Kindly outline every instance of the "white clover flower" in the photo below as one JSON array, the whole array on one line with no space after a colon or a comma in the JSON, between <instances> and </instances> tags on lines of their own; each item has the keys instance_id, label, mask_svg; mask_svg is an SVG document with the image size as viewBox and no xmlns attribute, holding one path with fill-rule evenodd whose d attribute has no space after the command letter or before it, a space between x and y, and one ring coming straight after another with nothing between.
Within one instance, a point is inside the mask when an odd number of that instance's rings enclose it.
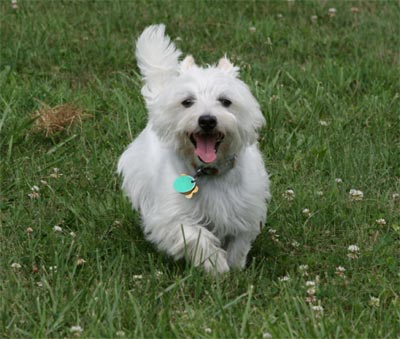
<instances>
[{"instance_id":1,"label":"white clover flower","mask_svg":"<svg viewBox=\"0 0 400 339\"><path fill-rule=\"evenodd\" d=\"M43 283L39 281L40 282L38 282L35 284L39 287L43 287Z\"/></svg>"},{"instance_id":2,"label":"white clover flower","mask_svg":"<svg viewBox=\"0 0 400 339\"><path fill-rule=\"evenodd\" d=\"M323 314L324 312L324 308L320 305L314 305L310 307L312 308L311 309L315 312L315 316L316 318L320 318Z\"/></svg>"},{"instance_id":3,"label":"white clover flower","mask_svg":"<svg viewBox=\"0 0 400 339\"><path fill-rule=\"evenodd\" d=\"M71 237L76 237L76 233L72 232L69 233Z\"/></svg>"},{"instance_id":4,"label":"white clover flower","mask_svg":"<svg viewBox=\"0 0 400 339\"><path fill-rule=\"evenodd\" d=\"M311 216L311 212L310 211L308 208L304 208L302 211L303 215L307 216L305 217L310 217Z\"/></svg>"},{"instance_id":5,"label":"white clover flower","mask_svg":"<svg viewBox=\"0 0 400 339\"><path fill-rule=\"evenodd\" d=\"M312 15L310 19L311 19L312 22L317 22L318 18L318 16L316 15Z\"/></svg>"},{"instance_id":6,"label":"white clover flower","mask_svg":"<svg viewBox=\"0 0 400 339\"><path fill-rule=\"evenodd\" d=\"M77 325L73 326L70 327L70 332L74 334L79 334L83 332L83 328L81 326Z\"/></svg>"},{"instance_id":7,"label":"white clover flower","mask_svg":"<svg viewBox=\"0 0 400 339\"><path fill-rule=\"evenodd\" d=\"M116 336L119 337L125 337L125 332L121 330L120 330L116 332Z\"/></svg>"},{"instance_id":8,"label":"white clover flower","mask_svg":"<svg viewBox=\"0 0 400 339\"><path fill-rule=\"evenodd\" d=\"M337 268L336 266L335 274L336 274L341 277L345 278L345 274L346 270L344 267L340 266L338 266Z\"/></svg>"},{"instance_id":9,"label":"white clover flower","mask_svg":"<svg viewBox=\"0 0 400 339\"><path fill-rule=\"evenodd\" d=\"M299 271L303 272L308 270L309 266L307 265L300 265L299 267Z\"/></svg>"},{"instance_id":10,"label":"white clover flower","mask_svg":"<svg viewBox=\"0 0 400 339\"><path fill-rule=\"evenodd\" d=\"M305 299L306 303L310 304L314 304L317 300L314 294L309 294Z\"/></svg>"},{"instance_id":11,"label":"white clover flower","mask_svg":"<svg viewBox=\"0 0 400 339\"><path fill-rule=\"evenodd\" d=\"M358 251L360 250L359 247L357 245L351 245L348 247L348 251L354 253L360 252Z\"/></svg>"},{"instance_id":12,"label":"white clover flower","mask_svg":"<svg viewBox=\"0 0 400 339\"><path fill-rule=\"evenodd\" d=\"M57 266L49 266L48 269L49 267L49 271L53 272L57 272Z\"/></svg>"},{"instance_id":13,"label":"white clover flower","mask_svg":"<svg viewBox=\"0 0 400 339\"><path fill-rule=\"evenodd\" d=\"M36 185L35 185L31 187L31 190L35 192L37 192L41 189Z\"/></svg>"},{"instance_id":14,"label":"white clover flower","mask_svg":"<svg viewBox=\"0 0 400 339\"><path fill-rule=\"evenodd\" d=\"M359 201L363 200L364 196L363 192L359 190L354 189L350 189L349 193L351 201Z\"/></svg>"},{"instance_id":15,"label":"white clover flower","mask_svg":"<svg viewBox=\"0 0 400 339\"><path fill-rule=\"evenodd\" d=\"M277 279L281 282L286 282L290 280L290 279L289 275L284 276Z\"/></svg>"},{"instance_id":16,"label":"white clover flower","mask_svg":"<svg viewBox=\"0 0 400 339\"><path fill-rule=\"evenodd\" d=\"M268 332L264 332L263 335L263 339L272 339L273 338L272 335Z\"/></svg>"},{"instance_id":17,"label":"white clover flower","mask_svg":"<svg viewBox=\"0 0 400 339\"><path fill-rule=\"evenodd\" d=\"M272 240L276 242L277 242L281 241L279 239L279 234L277 234L277 230L271 228L267 230L269 231L268 232L270 235Z\"/></svg>"},{"instance_id":18,"label":"white clover flower","mask_svg":"<svg viewBox=\"0 0 400 339\"><path fill-rule=\"evenodd\" d=\"M306 286L309 287L315 287L316 284L315 281L306 281Z\"/></svg>"},{"instance_id":19,"label":"white clover flower","mask_svg":"<svg viewBox=\"0 0 400 339\"><path fill-rule=\"evenodd\" d=\"M320 312L322 313L324 310L322 306L318 305L315 305L311 307L313 311Z\"/></svg>"},{"instance_id":20,"label":"white clover flower","mask_svg":"<svg viewBox=\"0 0 400 339\"><path fill-rule=\"evenodd\" d=\"M346 255L351 259L357 259L360 251L359 247L356 245L351 245L348 248L348 252L350 252Z\"/></svg>"},{"instance_id":21,"label":"white clover flower","mask_svg":"<svg viewBox=\"0 0 400 339\"><path fill-rule=\"evenodd\" d=\"M249 27L250 34L251 33L255 33L256 31L256 27L253 26Z\"/></svg>"},{"instance_id":22,"label":"white clover flower","mask_svg":"<svg viewBox=\"0 0 400 339\"><path fill-rule=\"evenodd\" d=\"M295 248L299 248L300 247L300 243L298 241L294 240L291 242L291 246Z\"/></svg>"},{"instance_id":23,"label":"white clover flower","mask_svg":"<svg viewBox=\"0 0 400 339\"><path fill-rule=\"evenodd\" d=\"M386 220L382 218L378 219L376 221L377 224L382 226L386 225Z\"/></svg>"},{"instance_id":24,"label":"white clover flower","mask_svg":"<svg viewBox=\"0 0 400 339\"><path fill-rule=\"evenodd\" d=\"M13 9L18 9L18 5L17 0L11 0L11 5Z\"/></svg>"},{"instance_id":25,"label":"white clover flower","mask_svg":"<svg viewBox=\"0 0 400 339\"><path fill-rule=\"evenodd\" d=\"M336 16L337 11L336 8L329 8L328 13L330 17L332 17Z\"/></svg>"},{"instance_id":26,"label":"white clover flower","mask_svg":"<svg viewBox=\"0 0 400 339\"><path fill-rule=\"evenodd\" d=\"M28 227L25 231L29 234L33 233L33 229L30 227Z\"/></svg>"},{"instance_id":27,"label":"white clover flower","mask_svg":"<svg viewBox=\"0 0 400 339\"><path fill-rule=\"evenodd\" d=\"M212 329L208 327L204 329L205 333L210 334L212 331Z\"/></svg>"},{"instance_id":28,"label":"white clover flower","mask_svg":"<svg viewBox=\"0 0 400 339\"><path fill-rule=\"evenodd\" d=\"M53 230L56 232L62 232L63 230L60 226L56 225L53 227Z\"/></svg>"},{"instance_id":29,"label":"white clover flower","mask_svg":"<svg viewBox=\"0 0 400 339\"><path fill-rule=\"evenodd\" d=\"M295 192L291 189L289 189L285 191L282 195L285 199L289 201L293 201L295 197Z\"/></svg>"},{"instance_id":30,"label":"white clover flower","mask_svg":"<svg viewBox=\"0 0 400 339\"><path fill-rule=\"evenodd\" d=\"M314 296L316 292L316 289L313 287L311 287L307 289L307 294L310 296Z\"/></svg>"},{"instance_id":31,"label":"white clover flower","mask_svg":"<svg viewBox=\"0 0 400 339\"><path fill-rule=\"evenodd\" d=\"M392 195L392 199L395 200L399 199L400 198L400 194L398 193L393 193Z\"/></svg>"},{"instance_id":32,"label":"white clover flower","mask_svg":"<svg viewBox=\"0 0 400 339\"><path fill-rule=\"evenodd\" d=\"M319 123L319 125L325 127L329 125L330 123L328 121L324 120L320 120Z\"/></svg>"},{"instance_id":33,"label":"white clover flower","mask_svg":"<svg viewBox=\"0 0 400 339\"><path fill-rule=\"evenodd\" d=\"M87 261L86 260L82 258L78 258L77 263L78 266L84 265Z\"/></svg>"},{"instance_id":34,"label":"white clover flower","mask_svg":"<svg viewBox=\"0 0 400 339\"><path fill-rule=\"evenodd\" d=\"M380 305L380 299L372 296L370 298L369 305L373 307L378 308Z\"/></svg>"},{"instance_id":35,"label":"white clover flower","mask_svg":"<svg viewBox=\"0 0 400 339\"><path fill-rule=\"evenodd\" d=\"M341 184L343 182L341 178L336 178L335 181L337 184Z\"/></svg>"},{"instance_id":36,"label":"white clover flower","mask_svg":"<svg viewBox=\"0 0 400 339\"><path fill-rule=\"evenodd\" d=\"M44 180L40 180L40 183L44 185L48 185L48 182Z\"/></svg>"},{"instance_id":37,"label":"white clover flower","mask_svg":"<svg viewBox=\"0 0 400 339\"><path fill-rule=\"evenodd\" d=\"M133 275L133 279L136 280L138 280L143 279L143 275Z\"/></svg>"},{"instance_id":38,"label":"white clover flower","mask_svg":"<svg viewBox=\"0 0 400 339\"><path fill-rule=\"evenodd\" d=\"M40 195L39 194L37 191L33 191L33 192L28 194L28 196L32 199L38 199Z\"/></svg>"},{"instance_id":39,"label":"white clover flower","mask_svg":"<svg viewBox=\"0 0 400 339\"><path fill-rule=\"evenodd\" d=\"M62 175L59 171L59 168L53 168L53 173L50 174L50 177L53 178L58 178L63 175L63 173Z\"/></svg>"},{"instance_id":40,"label":"white clover flower","mask_svg":"<svg viewBox=\"0 0 400 339\"><path fill-rule=\"evenodd\" d=\"M22 267L21 264L15 262L11 264L11 268L16 269L20 269Z\"/></svg>"},{"instance_id":41,"label":"white clover flower","mask_svg":"<svg viewBox=\"0 0 400 339\"><path fill-rule=\"evenodd\" d=\"M277 16L278 19L282 19L283 17L284 16L280 13L278 13Z\"/></svg>"}]
</instances>

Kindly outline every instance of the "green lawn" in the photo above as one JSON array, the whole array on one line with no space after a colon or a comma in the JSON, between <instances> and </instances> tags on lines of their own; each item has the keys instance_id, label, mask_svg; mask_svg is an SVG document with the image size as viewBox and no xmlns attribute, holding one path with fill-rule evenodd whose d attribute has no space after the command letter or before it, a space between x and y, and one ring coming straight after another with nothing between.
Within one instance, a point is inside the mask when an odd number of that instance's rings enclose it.
<instances>
[{"instance_id":1,"label":"green lawn","mask_svg":"<svg viewBox=\"0 0 400 339\"><path fill-rule=\"evenodd\" d=\"M9 0L0 2L0 184L0 338L83 337L274 338L399 338L400 327L400 3L396 1L277 1L273 2L171 1L18 1L18 9L13 9ZM146 112L140 93L141 84L132 51L134 40L146 25L161 22L167 24L167 30L184 52L193 54L200 64L213 63L226 53L241 69L241 77L249 84L261 105L267 121L260 142L271 177L273 198L269 209L267 225L254 244L246 270L214 278L157 252L143 237L138 216L120 190L120 179L116 174L116 163L124 148L146 125ZM47 137L42 133L35 133L32 113L47 105L51 107L67 103L74 105L85 112L82 123ZM363 192L363 199L349 193L352 188Z\"/></svg>"}]
</instances>

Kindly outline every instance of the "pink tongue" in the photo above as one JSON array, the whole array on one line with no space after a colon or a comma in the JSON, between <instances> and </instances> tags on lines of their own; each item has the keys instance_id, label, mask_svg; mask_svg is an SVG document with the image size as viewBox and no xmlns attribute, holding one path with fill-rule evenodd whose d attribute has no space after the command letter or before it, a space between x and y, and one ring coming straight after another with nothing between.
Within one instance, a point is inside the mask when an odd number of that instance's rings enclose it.
<instances>
[{"instance_id":1,"label":"pink tongue","mask_svg":"<svg viewBox=\"0 0 400 339\"><path fill-rule=\"evenodd\" d=\"M198 134L194 136L196 143L195 153L203 162L208 163L214 162L217 156L216 155L215 147L217 140L217 136L215 135L200 135Z\"/></svg>"}]
</instances>

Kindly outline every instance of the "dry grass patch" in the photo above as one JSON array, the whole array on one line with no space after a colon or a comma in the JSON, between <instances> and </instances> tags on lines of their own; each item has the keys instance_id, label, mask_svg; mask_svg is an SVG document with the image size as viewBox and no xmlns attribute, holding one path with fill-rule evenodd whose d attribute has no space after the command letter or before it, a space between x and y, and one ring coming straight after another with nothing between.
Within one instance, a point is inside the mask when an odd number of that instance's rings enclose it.
<instances>
[{"instance_id":1,"label":"dry grass patch","mask_svg":"<svg viewBox=\"0 0 400 339\"><path fill-rule=\"evenodd\" d=\"M84 117L87 116L81 109L73 105L67 103L67 104L58 105L54 107L50 107L46 105L32 114L33 118L36 118L33 128L35 132L42 133L47 137L48 137L62 131L67 130L73 125L77 123L81 124Z\"/></svg>"}]
</instances>

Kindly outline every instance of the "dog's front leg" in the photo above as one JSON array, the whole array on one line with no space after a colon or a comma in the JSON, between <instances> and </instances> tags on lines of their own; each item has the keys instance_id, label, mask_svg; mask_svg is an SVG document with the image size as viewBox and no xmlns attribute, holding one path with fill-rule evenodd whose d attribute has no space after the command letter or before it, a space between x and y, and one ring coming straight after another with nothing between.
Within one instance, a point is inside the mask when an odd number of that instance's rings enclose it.
<instances>
[{"instance_id":1,"label":"dog's front leg","mask_svg":"<svg viewBox=\"0 0 400 339\"><path fill-rule=\"evenodd\" d=\"M221 247L220 241L208 230L202 226L196 225L190 225L167 225L160 227L153 228L154 231L148 234L148 239L157 245L159 249L163 250L176 259L186 258L190 260L194 266L198 266L202 265L206 272L216 272L221 273L229 271L229 267L227 262L226 253Z\"/></svg>"},{"instance_id":2,"label":"dog's front leg","mask_svg":"<svg viewBox=\"0 0 400 339\"><path fill-rule=\"evenodd\" d=\"M243 269L245 267L247 255L251 247L252 237L239 234L239 235L229 240L227 247L227 258L230 269L231 268Z\"/></svg>"}]
</instances>

